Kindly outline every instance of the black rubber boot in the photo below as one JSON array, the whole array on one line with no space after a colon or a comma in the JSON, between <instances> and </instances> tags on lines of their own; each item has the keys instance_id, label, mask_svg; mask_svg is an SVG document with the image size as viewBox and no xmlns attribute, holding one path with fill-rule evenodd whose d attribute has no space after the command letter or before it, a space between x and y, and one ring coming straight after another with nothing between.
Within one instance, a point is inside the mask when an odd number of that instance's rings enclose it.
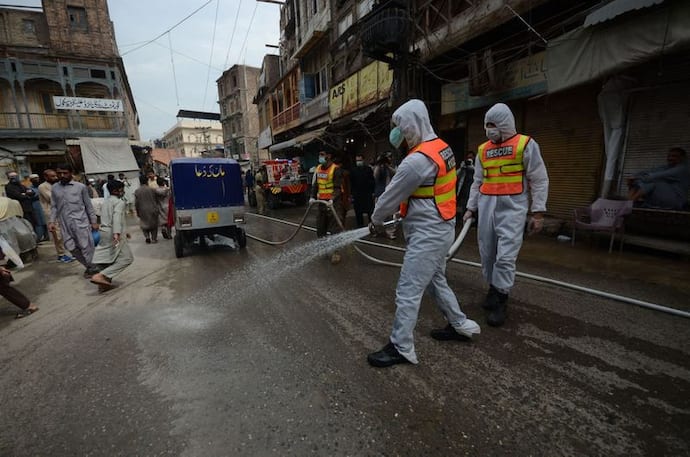
<instances>
[{"instance_id":1,"label":"black rubber boot","mask_svg":"<svg viewBox=\"0 0 690 457\"><path fill-rule=\"evenodd\" d=\"M503 325L507 316L507 306L508 294L500 293L495 287L491 285L485 301L482 306L487 312L486 321L489 326L498 327Z\"/></svg>"}]
</instances>

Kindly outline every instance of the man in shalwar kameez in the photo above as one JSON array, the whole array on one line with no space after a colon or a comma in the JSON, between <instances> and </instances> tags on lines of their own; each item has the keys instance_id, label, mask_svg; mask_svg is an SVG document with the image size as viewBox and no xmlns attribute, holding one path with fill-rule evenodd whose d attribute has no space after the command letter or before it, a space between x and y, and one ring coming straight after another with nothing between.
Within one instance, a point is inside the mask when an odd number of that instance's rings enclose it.
<instances>
[{"instance_id":1,"label":"man in shalwar kameez","mask_svg":"<svg viewBox=\"0 0 690 457\"><path fill-rule=\"evenodd\" d=\"M96 249L93 262L103 267L100 272L92 276L91 282L98 285L101 292L107 291L113 287L112 278L119 274L133 262L133 256L127 241L126 220L126 202L123 198L125 190L123 182L112 180L108 184L109 197L104 201L101 211L100 242Z\"/></svg>"},{"instance_id":2,"label":"man in shalwar kameez","mask_svg":"<svg viewBox=\"0 0 690 457\"><path fill-rule=\"evenodd\" d=\"M73 180L73 167L68 164L62 164L56 170L59 182L52 187L51 200L51 221L58 221L60 225L64 246L86 268L84 275L87 279L99 271L92 262L95 246L91 230L98 230L97 217L91 202L89 191L86 186ZM49 231L54 231L54 222L50 222Z\"/></svg>"}]
</instances>

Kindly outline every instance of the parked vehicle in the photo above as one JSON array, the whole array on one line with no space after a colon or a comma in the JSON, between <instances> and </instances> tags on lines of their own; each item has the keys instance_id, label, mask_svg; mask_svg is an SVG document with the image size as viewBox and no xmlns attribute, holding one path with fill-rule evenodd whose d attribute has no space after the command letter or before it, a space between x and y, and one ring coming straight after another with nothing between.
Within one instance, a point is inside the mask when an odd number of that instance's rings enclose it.
<instances>
[{"instance_id":1,"label":"parked vehicle","mask_svg":"<svg viewBox=\"0 0 690 457\"><path fill-rule=\"evenodd\" d=\"M239 163L235 160L218 158L212 159L178 158L170 162L171 183L175 230L174 243L176 257L183 257L185 249L191 247L196 240L201 245L205 245L207 236L221 235L234 239L241 249L247 244L244 227L244 197Z\"/></svg>"},{"instance_id":2,"label":"parked vehicle","mask_svg":"<svg viewBox=\"0 0 690 457\"><path fill-rule=\"evenodd\" d=\"M286 202L299 206L306 204L308 197L308 179L306 174L302 174L300 168L300 163L296 161L285 159L276 159L262 162L266 167L267 172L266 181L263 185L266 198L266 204L269 209L276 209Z\"/></svg>"}]
</instances>

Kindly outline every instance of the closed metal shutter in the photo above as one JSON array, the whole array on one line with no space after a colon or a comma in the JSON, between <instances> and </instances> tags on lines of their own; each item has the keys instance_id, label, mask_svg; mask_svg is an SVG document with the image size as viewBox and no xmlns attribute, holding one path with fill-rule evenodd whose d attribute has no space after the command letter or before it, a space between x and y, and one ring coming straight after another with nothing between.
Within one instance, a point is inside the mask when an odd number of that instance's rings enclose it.
<instances>
[{"instance_id":1,"label":"closed metal shutter","mask_svg":"<svg viewBox=\"0 0 690 457\"><path fill-rule=\"evenodd\" d=\"M619 182L619 192L624 196L628 192L626 180L638 172L666 164L666 152L673 147L680 147L690 153L690 81L680 85L676 85L632 94L628 114L628 129L622 173L622 178Z\"/></svg>"},{"instance_id":2,"label":"closed metal shutter","mask_svg":"<svg viewBox=\"0 0 690 457\"><path fill-rule=\"evenodd\" d=\"M547 96L526 102L526 112L523 133L531 136L538 142L548 173L550 182L546 214L569 221L573 219L573 208L589 206L598 196L604 161L603 146L603 131L597 108L597 88L593 86L586 86L566 92Z\"/></svg>"}]
</instances>

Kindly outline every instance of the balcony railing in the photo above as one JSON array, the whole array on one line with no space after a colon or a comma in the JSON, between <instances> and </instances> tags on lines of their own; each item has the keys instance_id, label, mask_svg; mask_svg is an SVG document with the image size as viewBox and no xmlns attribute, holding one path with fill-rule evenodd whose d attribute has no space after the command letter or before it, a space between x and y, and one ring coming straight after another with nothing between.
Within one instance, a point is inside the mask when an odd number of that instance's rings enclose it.
<instances>
[{"instance_id":1,"label":"balcony railing","mask_svg":"<svg viewBox=\"0 0 690 457\"><path fill-rule=\"evenodd\" d=\"M86 115L75 113L18 113L0 112L0 136L8 131L34 132L39 133L45 131L74 131L78 132L95 131L121 133L126 131L126 122L124 116L112 114L92 114Z\"/></svg>"},{"instance_id":2,"label":"balcony railing","mask_svg":"<svg viewBox=\"0 0 690 457\"><path fill-rule=\"evenodd\" d=\"M329 114L329 91L325 90L318 95L313 99L307 102L302 103L300 113L301 121L304 122L325 114Z\"/></svg>"},{"instance_id":3,"label":"balcony railing","mask_svg":"<svg viewBox=\"0 0 690 457\"><path fill-rule=\"evenodd\" d=\"M272 122L272 127L274 131L279 130L284 130L289 126L294 123L298 123L300 118L300 103L298 102L291 106L287 109L281 112L277 115L273 117Z\"/></svg>"}]
</instances>

